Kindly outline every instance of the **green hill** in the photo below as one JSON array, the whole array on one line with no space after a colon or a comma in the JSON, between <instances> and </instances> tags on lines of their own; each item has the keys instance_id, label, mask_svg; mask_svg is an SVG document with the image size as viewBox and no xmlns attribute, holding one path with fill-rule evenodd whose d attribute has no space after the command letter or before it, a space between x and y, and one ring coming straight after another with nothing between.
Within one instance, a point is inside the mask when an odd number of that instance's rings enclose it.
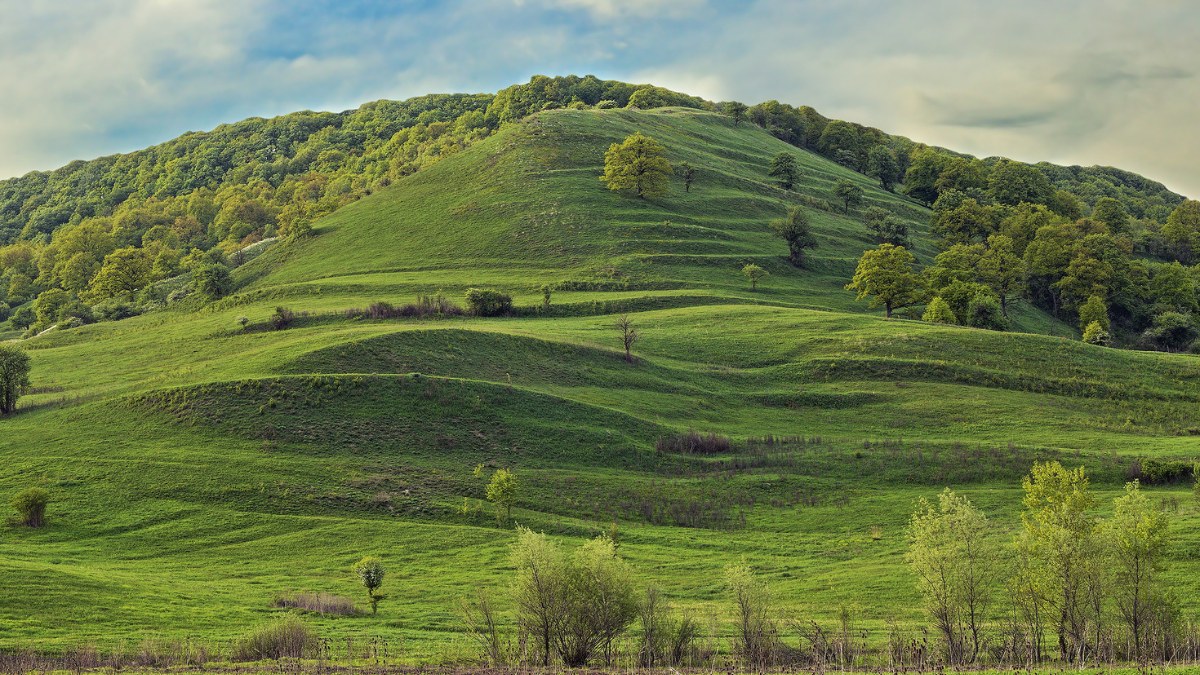
<instances>
[{"instance_id":1,"label":"green hill","mask_svg":"<svg viewBox=\"0 0 1200 675\"><path fill-rule=\"evenodd\" d=\"M929 210L850 169L713 110L668 108L549 110L510 124L315 221L313 235L279 242L235 270L236 292L214 303L178 303L130 318L53 331L22 341L33 359L33 389L16 415L0 420L0 495L39 485L53 494L48 528L5 528L0 539L0 647L63 647L91 640L104 649L156 637L220 643L281 612L271 604L288 591L326 591L362 599L348 568L365 554L382 555L392 572L379 617L314 618L323 636L386 639L401 661L445 660L465 653L455 601L480 586L503 588L512 531L492 518L475 466L512 467L522 484L515 521L563 537L586 537L619 523L622 554L680 605L713 620L722 639L732 631L720 583L723 566L745 559L769 579L784 610L828 622L851 607L875 641L883 641L888 620L914 631L922 618L917 592L903 560L904 529L916 499L949 485L965 492L1008 530L1020 507L1020 480L1037 458L1086 464L1104 498L1116 494L1138 457L1190 459L1199 453L1200 362L1190 355L1117 350L1080 343L1074 328L1026 302L1016 304L1012 333L884 318L843 289L861 252L875 244L859 220L828 203L835 180L851 180L876 204L909 222L918 259L928 264L938 251L929 232ZM599 180L605 148L636 130L651 135L699 172L690 192L676 181L665 198L645 200L609 191ZM455 302L472 286L512 292L517 311L505 318L366 319L354 310L441 292ZM1200 610L1194 508L1180 510L1169 576L1187 612ZM768 225L792 204L807 209L819 243L806 269L792 267ZM704 456L657 451L658 440L691 429L730 436L732 454ZM792 152L802 171L796 191L779 190L764 174L771 157ZM627 364L613 322L627 312L642 333ZM772 273L752 292L740 270L751 261ZM298 314L290 328L269 330L269 318L281 305ZM1184 500L1184 487L1159 487L1155 498ZM554 287L550 308L540 306L546 285Z\"/></svg>"}]
</instances>

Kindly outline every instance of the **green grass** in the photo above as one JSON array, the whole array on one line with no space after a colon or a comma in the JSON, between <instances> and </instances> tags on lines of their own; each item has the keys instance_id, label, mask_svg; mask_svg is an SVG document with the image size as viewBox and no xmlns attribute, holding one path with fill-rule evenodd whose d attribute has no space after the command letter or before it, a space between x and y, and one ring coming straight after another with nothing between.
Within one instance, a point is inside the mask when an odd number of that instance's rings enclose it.
<instances>
[{"instance_id":1,"label":"green grass","mask_svg":"<svg viewBox=\"0 0 1200 675\"><path fill-rule=\"evenodd\" d=\"M21 414L0 421L0 496L41 484L55 495L46 529L0 528L0 648L34 644L52 649L91 640L104 647L153 635L226 642L277 613L271 600L288 591L328 591L364 600L349 567L365 554L380 555L391 570L379 616L314 620L327 638L383 636L411 663L466 651L454 602L480 585L503 590L512 525L498 526L486 506L476 464L513 467L522 485L514 520L577 541L619 522L622 552L649 582L729 635L719 578L724 565L745 560L766 574L787 614L831 621L841 606L853 607L876 638L891 618L910 628L922 621L913 582L903 563L903 528L916 500L952 485L981 504L1006 539L1017 521L1020 477L1037 458L1087 464L1105 501L1118 493L1129 461L1140 456L1200 455L1200 365L1194 357L1113 350L1081 344L1070 327L1025 304L1013 311L1018 332L1000 333L882 318L842 288L869 239L854 215L810 208L820 244L806 270L792 269L766 224L798 200L824 199L836 178L856 180L869 199L910 218L921 260L933 257L924 209L847 170L715 114L672 109L657 111L555 111L534 117L326 218L309 241L275 247L239 270L240 293L201 311L167 311L28 339L38 392L23 399ZM700 171L694 190L651 201L609 192L597 179L606 146L636 130L646 131ZM473 285L513 292L520 316L505 319L351 320L343 311L381 300L398 303L441 290L456 300ZM1153 496L1179 503L1170 577L1188 612L1200 611L1198 512L1185 488L1155 488ZM733 458L678 457L654 452L657 438L690 428L727 434L739 445ZM797 194L784 193L764 180L769 158L779 151L794 152L804 173ZM309 315L288 331L241 331L237 318L263 323L278 304ZM628 311L641 332L634 365L625 363L612 322ZM772 272L756 293L738 272L750 260ZM564 284L548 312L539 311L542 284ZM765 446L766 435L791 441Z\"/></svg>"}]
</instances>

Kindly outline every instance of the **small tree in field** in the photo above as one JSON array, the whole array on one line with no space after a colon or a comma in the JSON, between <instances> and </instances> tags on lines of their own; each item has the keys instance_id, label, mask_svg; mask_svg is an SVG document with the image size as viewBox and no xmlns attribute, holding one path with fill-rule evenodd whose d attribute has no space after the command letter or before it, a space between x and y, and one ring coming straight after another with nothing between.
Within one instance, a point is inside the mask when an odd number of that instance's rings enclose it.
<instances>
[{"instance_id":1,"label":"small tree in field","mask_svg":"<svg viewBox=\"0 0 1200 675\"><path fill-rule=\"evenodd\" d=\"M686 162L682 162L679 166L679 172L683 180L685 187L685 192L690 193L690 188L695 181L696 169Z\"/></svg>"},{"instance_id":2,"label":"small tree in field","mask_svg":"<svg viewBox=\"0 0 1200 675\"><path fill-rule=\"evenodd\" d=\"M386 571L381 561L377 557L369 556L359 561L353 568L361 583L367 591L373 615L377 613L378 603L385 598L379 591L383 583Z\"/></svg>"},{"instance_id":3,"label":"small tree in field","mask_svg":"<svg viewBox=\"0 0 1200 675\"><path fill-rule=\"evenodd\" d=\"M752 290L756 290L758 282L770 274L766 270L755 264L751 263L745 265L742 269L742 273L745 275L752 285Z\"/></svg>"},{"instance_id":4,"label":"small tree in field","mask_svg":"<svg viewBox=\"0 0 1200 675\"><path fill-rule=\"evenodd\" d=\"M736 645L747 666L761 669L771 665L775 655L778 638L778 630L771 616L771 598L766 584L757 577L748 565L730 565L725 571L726 586L734 605L737 628Z\"/></svg>"},{"instance_id":5,"label":"small tree in field","mask_svg":"<svg viewBox=\"0 0 1200 675\"><path fill-rule=\"evenodd\" d=\"M794 186L799 177L799 169L793 155L787 152L783 152L776 155L772 160L769 170L768 175L777 179L781 187L786 190L791 190Z\"/></svg>"},{"instance_id":6,"label":"small tree in field","mask_svg":"<svg viewBox=\"0 0 1200 675\"><path fill-rule=\"evenodd\" d=\"M725 109L726 114L733 119L735 127L740 125L740 124L745 118L747 106L740 102L734 101L726 104Z\"/></svg>"},{"instance_id":7,"label":"small tree in field","mask_svg":"<svg viewBox=\"0 0 1200 675\"><path fill-rule=\"evenodd\" d=\"M1124 495L1115 499L1112 518L1102 525L1101 533L1107 541L1112 557L1116 582L1113 586L1118 612L1134 642L1134 658L1141 661L1147 640L1147 629L1156 616L1161 615L1167 604L1162 574L1170 541L1168 515L1141 492L1137 480L1127 484Z\"/></svg>"},{"instance_id":8,"label":"small tree in field","mask_svg":"<svg viewBox=\"0 0 1200 675\"><path fill-rule=\"evenodd\" d=\"M626 362L633 363L632 350L633 346L641 336L628 315L623 315L617 319L614 325L617 330L621 333L623 346L625 354Z\"/></svg>"},{"instance_id":9,"label":"small tree in field","mask_svg":"<svg viewBox=\"0 0 1200 675\"><path fill-rule=\"evenodd\" d=\"M501 468L494 472L486 489L486 498L495 505L497 522L501 521L501 509L504 510L505 518L511 518L511 511L516 499L518 484L515 476L510 470Z\"/></svg>"},{"instance_id":10,"label":"small tree in field","mask_svg":"<svg viewBox=\"0 0 1200 675\"><path fill-rule=\"evenodd\" d=\"M16 409L18 399L22 396L30 385L29 375L30 369L30 360L28 355L19 348L0 344L0 415L12 414Z\"/></svg>"},{"instance_id":11,"label":"small tree in field","mask_svg":"<svg viewBox=\"0 0 1200 675\"><path fill-rule=\"evenodd\" d=\"M851 181L846 179L840 179L835 185L833 189L834 194L838 199L844 203L845 212L849 213L850 209L863 201L864 195L863 189Z\"/></svg>"},{"instance_id":12,"label":"small tree in field","mask_svg":"<svg viewBox=\"0 0 1200 675\"><path fill-rule=\"evenodd\" d=\"M41 488L30 488L23 491L13 498L11 504L17 510L20 523L28 527L39 528L45 524L45 512L50 499L49 493Z\"/></svg>"},{"instance_id":13,"label":"small tree in field","mask_svg":"<svg viewBox=\"0 0 1200 675\"><path fill-rule=\"evenodd\" d=\"M817 241L810 228L808 217L800 207L791 207L785 218L772 221L771 226L775 233L787 242L789 249L789 260L794 266L803 267L806 249L817 247Z\"/></svg>"},{"instance_id":14,"label":"small tree in field","mask_svg":"<svg viewBox=\"0 0 1200 675\"><path fill-rule=\"evenodd\" d=\"M916 258L903 247L883 243L877 249L865 251L859 262L852 280L845 288L857 292L857 299L869 299L871 307L884 306L887 318L891 317L894 310L914 304L920 300L922 293L920 278L913 270Z\"/></svg>"},{"instance_id":15,"label":"small tree in field","mask_svg":"<svg viewBox=\"0 0 1200 675\"><path fill-rule=\"evenodd\" d=\"M641 198L662 196L667 194L669 178L672 174L672 167L665 155L666 151L662 145L650 137L638 132L628 137L621 143L613 143L605 154L604 174L600 178L613 191L632 189Z\"/></svg>"},{"instance_id":16,"label":"small tree in field","mask_svg":"<svg viewBox=\"0 0 1200 675\"><path fill-rule=\"evenodd\" d=\"M983 622L983 613L992 595L992 584L996 566L996 550L986 538L988 527L987 518L965 498L945 489L935 505L922 498L910 522L908 533L910 544L907 559L918 579L918 585L925 599L927 609L943 639L948 662L952 664L973 663L977 658L981 648L980 630Z\"/></svg>"}]
</instances>

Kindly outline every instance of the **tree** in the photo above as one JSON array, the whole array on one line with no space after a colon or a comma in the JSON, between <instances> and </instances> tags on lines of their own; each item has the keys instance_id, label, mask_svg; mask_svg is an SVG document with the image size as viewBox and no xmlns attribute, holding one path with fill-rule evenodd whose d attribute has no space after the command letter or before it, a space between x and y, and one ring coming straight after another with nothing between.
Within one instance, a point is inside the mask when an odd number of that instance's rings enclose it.
<instances>
[{"instance_id":1,"label":"tree","mask_svg":"<svg viewBox=\"0 0 1200 675\"><path fill-rule=\"evenodd\" d=\"M1187 347L1195 340L1200 333L1192 316L1177 312L1164 312L1154 317L1151 327L1143 333L1143 341L1148 347L1168 351L1178 351Z\"/></svg>"},{"instance_id":2,"label":"tree","mask_svg":"<svg viewBox=\"0 0 1200 675\"><path fill-rule=\"evenodd\" d=\"M742 269L742 273L745 275L752 285L752 290L756 290L758 282L770 274L765 269L753 263L748 263Z\"/></svg>"},{"instance_id":3,"label":"tree","mask_svg":"<svg viewBox=\"0 0 1200 675\"><path fill-rule=\"evenodd\" d=\"M682 162L679 166L679 172L683 180L685 187L685 192L690 193L690 188L694 182L696 175L696 170L687 162Z\"/></svg>"},{"instance_id":4,"label":"tree","mask_svg":"<svg viewBox=\"0 0 1200 675\"><path fill-rule=\"evenodd\" d=\"M1200 250L1200 201L1192 200L1185 200L1176 207L1168 217L1166 224L1162 228L1161 233L1177 259L1186 263L1191 262Z\"/></svg>"},{"instance_id":5,"label":"tree","mask_svg":"<svg viewBox=\"0 0 1200 675\"><path fill-rule=\"evenodd\" d=\"M628 315L623 315L615 322L614 326L621 334L623 347L625 354L625 360L629 363L633 363L632 348L641 336Z\"/></svg>"},{"instance_id":6,"label":"tree","mask_svg":"<svg viewBox=\"0 0 1200 675\"><path fill-rule=\"evenodd\" d=\"M957 324L958 320L948 303L940 297L934 297L928 304L922 316L923 321L932 323L949 324Z\"/></svg>"},{"instance_id":7,"label":"tree","mask_svg":"<svg viewBox=\"0 0 1200 675\"><path fill-rule=\"evenodd\" d=\"M979 258L978 273L980 280L991 287L999 300L1003 316L1008 319L1008 303L1010 298L1018 292L1024 277L1024 270L1021 259L1015 254L1015 244L1009 236L999 234L989 236L987 248Z\"/></svg>"},{"instance_id":8,"label":"tree","mask_svg":"<svg viewBox=\"0 0 1200 675\"><path fill-rule=\"evenodd\" d=\"M193 272L193 287L198 294L211 301L228 295L233 289L233 278L229 268L221 264L203 264L196 267Z\"/></svg>"},{"instance_id":9,"label":"tree","mask_svg":"<svg viewBox=\"0 0 1200 675\"><path fill-rule=\"evenodd\" d=\"M1081 330L1085 330L1091 323L1098 323L1103 330L1108 331L1110 327L1110 323L1108 309L1103 297L1096 295L1088 296L1088 300L1079 307L1079 325Z\"/></svg>"},{"instance_id":10,"label":"tree","mask_svg":"<svg viewBox=\"0 0 1200 675\"><path fill-rule=\"evenodd\" d=\"M906 557L917 578L928 611L942 636L949 664L973 663L978 657L981 646L980 632L985 612L993 593L992 586L996 568L996 551L987 537L988 525L987 518L966 499L947 488L940 494L936 505L922 497L910 521L908 530L909 550Z\"/></svg>"},{"instance_id":11,"label":"tree","mask_svg":"<svg viewBox=\"0 0 1200 675\"><path fill-rule=\"evenodd\" d=\"M1055 623L1060 655L1065 660L1077 660L1087 653L1086 580L1097 552L1093 517L1088 513L1096 504L1083 468L1067 469L1054 461L1035 463L1023 483L1025 493L1022 517L1023 528L1017 539L1017 549L1025 564L1018 574L1026 576L1019 585L1029 589L1031 604L1049 609Z\"/></svg>"},{"instance_id":12,"label":"tree","mask_svg":"<svg viewBox=\"0 0 1200 675\"><path fill-rule=\"evenodd\" d=\"M936 186L937 181L947 161L947 156L931 148L924 147L912 152L910 164L905 174L904 181L906 193L915 198L927 204L933 204L939 198L939 192Z\"/></svg>"},{"instance_id":13,"label":"tree","mask_svg":"<svg viewBox=\"0 0 1200 675\"><path fill-rule=\"evenodd\" d=\"M878 243L890 243L895 245L908 247L910 243L908 225L886 209L876 206L868 206L863 213L863 220L867 228L875 237Z\"/></svg>"},{"instance_id":14,"label":"tree","mask_svg":"<svg viewBox=\"0 0 1200 675\"><path fill-rule=\"evenodd\" d=\"M769 590L765 583L757 577L748 565L730 565L725 570L725 581L727 590L734 605L737 627L736 641L738 650L748 667L758 669L769 667L773 662L778 642L778 630L771 616L771 598Z\"/></svg>"},{"instance_id":15,"label":"tree","mask_svg":"<svg viewBox=\"0 0 1200 675\"><path fill-rule=\"evenodd\" d=\"M1112 518L1102 525L1102 534L1109 544L1115 569L1113 589L1119 614L1134 641L1134 658L1141 662L1146 641L1147 626L1165 603L1165 595L1161 575L1170 542L1168 516L1142 493L1136 480L1125 485L1125 494L1114 499Z\"/></svg>"},{"instance_id":16,"label":"tree","mask_svg":"<svg viewBox=\"0 0 1200 675\"><path fill-rule=\"evenodd\" d=\"M604 173L601 178L612 191L632 189L639 198L658 197L668 194L669 178L673 172L670 162L665 157L666 149L654 139L637 131L628 137L621 143L613 143L606 153Z\"/></svg>"},{"instance_id":17,"label":"tree","mask_svg":"<svg viewBox=\"0 0 1200 675\"><path fill-rule=\"evenodd\" d=\"M845 212L849 213L852 207L858 205L863 201L864 195L863 189L848 179L840 179L835 184L833 188L833 192L836 197L843 202L844 206Z\"/></svg>"},{"instance_id":18,"label":"tree","mask_svg":"<svg viewBox=\"0 0 1200 675\"><path fill-rule=\"evenodd\" d=\"M88 293L94 299L101 300L112 298L131 299L134 293L143 287L151 280L152 261L145 250L132 247L127 247L114 251L106 256L100 269L90 283Z\"/></svg>"},{"instance_id":19,"label":"tree","mask_svg":"<svg viewBox=\"0 0 1200 675\"><path fill-rule=\"evenodd\" d=\"M386 571L382 563L378 558L371 556L366 556L354 566L353 570L366 590L373 614L377 613L378 603L386 597L378 593L383 583Z\"/></svg>"},{"instance_id":20,"label":"tree","mask_svg":"<svg viewBox=\"0 0 1200 675\"><path fill-rule=\"evenodd\" d=\"M638 609L630 568L617 555L612 541L602 536L583 544L568 556L544 535L519 527L517 539L512 548L512 557L516 573L513 590L518 622L526 633L534 638L543 666L549 666L551 654L556 653L568 667L584 666L598 648L607 650L636 617Z\"/></svg>"},{"instance_id":21,"label":"tree","mask_svg":"<svg viewBox=\"0 0 1200 675\"><path fill-rule=\"evenodd\" d=\"M991 196L997 203L1006 205L1015 206L1023 202L1038 204L1047 204L1053 196L1053 189L1045 175L1035 167L1010 160L1004 159L993 167L988 178L988 189Z\"/></svg>"},{"instance_id":22,"label":"tree","mask_svg":"<svg viewBox=\"0 0 1200 675\"><path fill-rule=\"evenodd\" d=\"M740 125L740 124L745 118L747 110L747 106L740 102L735 101L725 104L725 113L732 119L736 127Z\"/></svg>"},{"instance_id":23,"label":"tree","mask_svg":"<svg viewBox=\"0 0 1200 675\"><path fill-rule=\"evenodd\" d=\"M799 178L799 169L794 156L790 153L786 152L781 152L774 156L771 162L768 175L778 180L781 187L786 190L791 190Z\"/></svg>"},{"instance_id":24,"label":"tree","mask_svg":"<svg viewBox=\"0 0 1200 675\"><path fill-rule=\"evenodd\" d=\"M22 525L33 528L43 527L45 523L45 512L50 499L49 493L44 489L35 487L26 489L18 494L12 499L11 504L18 513L19 521Z\"/></svg>"},{"instance_id":25,"label":"tree","mask_svg":"<svg viewBox=\"0 0 1200 675\"><path fill-rule=\"evenodd\" d=\"M859 261L853 279L845 288L856 291L858 300L869 298L869 307L884 306L886 317L891 318L893 311L919 302L922 296L920 277L914 272L915 257L903 247L883 243L877 249L865 251Z\"/></svg>"},{"instance_id":26,"label":"tree","mask_svg":"<svg viewBox=\"0 0 1200 675\"><path fill-rule=\"evenodd\" d=\"M535 646L545 668L550 663L556 631L561 624L567 607L566 592L565 566L561 550L543 534L521 527L511 550L512 561L516 570L513 588L514 604L516 608L517 620L523 631L536 640Z\"/></svg>"},{"instance_id":27,"label":"tree","mask_svg":"<svg viewBox=\"0 0 1200 675\"><path fill-rule=\"evenodd\" d=\"M989 289L985 292L976 294L969 300L965 321L966 325L979 328L1002 331L1007 329L1008 323L1004 315L999 301L996 295Z\"/></svg>"},{"instance_id":28,"label":"tree","mask_svg":"<svg viewBox=\"0 0 1200 675\"><path fill-rule=\"evenodd\" d=\"M486 498L496 506L496 516L498 523L500 519L500 510L504 509L505 519L511 519L511 512L516 499L518 488L518 483L515 476L510 470L502 468L494 472L489 483L486 488Z\"/></svg>"},{"instance_id":29,"label":"tree","mask_svg":"<svg viewBox=\"0 0 1200 675\"><path fill-rule=\"evenodd\" d=\"M789 262L798 267L802 267L804 263L805 250L817 246L817 240L810 230L808 217L800 207L790 207L784 219L772 221L771 226L778 236L786 240L789 250Z\"/></svg>"},{"instance_id":30,"label":"tree","mask_svg":"<svg viewBox=\"0 0 1200 675\"><path fill-rule=\"evenodd\" d=\"M7 415L15 412L18 400L25 392L30 385L30 358L21 348L0 344L0 415Z\"/></svg>"},{"instance_id":31,"label":"tree","mask_svg":"<svg viewBox=\"0 0 1200 675\"><path fill-rule=\"evenodd\" d=\"M891 192L894 186L900 179L899 165L894 152L888 147L881 145L874 145L868 152L867 174L879 180L881 188Z\"/></svg>"},{"instance_id":32,"label":"tree","mask_svg":"<svg viewBox=\"0 0 1200 675\"><path fill-rule=\"evenodd\" d=\"M997 228L996 210L982 205L972 198L966 198L954 208L936 210L931 231L944 247L959 243L966 244L985 241Z\"/></svg>"},{"instance_id":33,"label":"tree","mask_svg":"<svg viewBox=\"0 0 1200 675\"><path fill-rule=\"evenodd\" d=\"M610 651L613 641L619 637L636 618L638 610L631 569L617 554L613 542L603 535L580 545L566 561L565 584L566 610L556 638L557 651L564 664L571 668L583 667L597 650Z\"/></svg>"},{"instance_id":34,"label":"tree","mask_svg":"<svg viewBox=\"0 0 1200 675\"><path fill-rule=\"evenodd\" d=\"M1101 197L1096 203L1092 211L1091 218L1105 225L1113 233L1127 233L1129 229L1129 216L1124 207L1118 200L1110 197Z\"/></svg>"}]
</instances>

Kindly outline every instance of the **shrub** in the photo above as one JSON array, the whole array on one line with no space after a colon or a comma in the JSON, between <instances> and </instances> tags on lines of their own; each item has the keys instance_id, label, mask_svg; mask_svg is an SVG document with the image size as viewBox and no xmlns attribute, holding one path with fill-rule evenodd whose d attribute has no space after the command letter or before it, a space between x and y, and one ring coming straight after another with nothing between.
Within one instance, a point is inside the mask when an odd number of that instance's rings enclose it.
<instances>
[{"instance_id":1,"label":"shrub","mask_svg":"<svg viewBox=\"0 0 1200 675\"><path fill-rule=\"evenodd\" d=\"M725 573L727 589L733 602L738 623L735 640L738 651L747 667L758 669L764 669L774 664L778 650L779 642L778 629L770 615L771 598L767 587L747 565L728 566Z\"/></svg>"},{"instance_id":2,"label":"shrub","mask_svg":"<svg viewBox=\"0 0 1200 675\"><path fill-rule=\"evenodd\" d=\"M305 622L294 616L286 616L256 629L239 639L234 645L232 657L234 661L255 661L267 659L302 658L315 654L319 648L319 638Z\"/></svg>"},{"instance_id":3,"label":"shrub","mask_svg":"<svg viewBox=\"0 0 1200 675\"><path fill-rule=\"evenodd\" d=\"M992 330L1002 331L1007 329L1008 323L1003 314L999 300L994 293L978 293L968 303L967 322L970 326Z\"/></svg>"},{"instance_id":4,"label":"shrub","mask_svg":"<svg viewBox=\"0 0 1200 675\"><path fill-rule=\"evenodd\" d=\"M356 609L352 600L343 596L322 592L304 592L277 597L273 603L275 607L301 610L326 615L348 616L356 613Z\"/></svg>"},{"instance_id":5,"label":"shrub","mask_svg":"<svg viewBox=\"0 0 1200 675\"><path fill-rule=\"evenodd\" d=\"M138 315L140 311L136 305L128 302L117 300L109 300L96 305L92 309L95 316L98 320L111 321L115 321L120 320Z\"/></svg>"},{"instance_id":6,"label":"shrub","mask_svg":"<svg viewBox=\"0 0 1200 675\"><path fill-rule=\"evenodd\" d=\"M940 297L934 297L926 307L921 319L927 322L945 324L958 324L956 316L948 303Z\"/></svg>"},{"instance_id":7,"label":"shrub","mask_svg":"<svg viewBox=\"0 0 1200 675\"><path fill-rule=\"evenodd\" d=\"M35 487L24 490L12 499L11 505L17 510L20 524L34 528L41 528L45 523L45 512L50 499L49 493L45 489Z\"/></svg>"},{"instance_id":8,"label":"shrub","mask_svg":"<svg viewBox=\"0 0 1200 675\"><path fill-rule=\"evenodd\" d=\"M1192 479L1194 466L1190 461L1177 461L1149 458L1140 460L1136 475L1130 477L1148 485L1160 485L1180 483Z\"/></svg>"},{"instance_id":9,"label":"shrub","mask_svg":"<svg viewBox=\"0 0 1200 675\"><path fill-rule=\"evenodd\" d=\"M732 441L727 437L718 435L714 433L702 434L694 430L689 430L688 432L662 437L656 442L656 451L689 454L712 454L727 453L732 450Z\"/></svg>"},{"instance_id":10,"label":"shrub","mask_svg":"<svg viewBox=\"0 0 1200 675\"><path fill-rule=\"evenodd\" d=\"M477 316L490 317L499 316L507 314L512 311L512 301L511 296L494 290L486 289L471 288L466 291L465 298L469 312Z\"/></svg>"},{"instance_id":11,"label":"shrub","mask_svg":"<svg viewBox=\"0 0 1200 675\"><path fill-rule=\"evenodd\" d=\"M1107 330L1103 327L1099 321L1091 321L1086 327L1083 332L1082 338L1083 342L1094 345L1107 346L1110 342L1110 335Z\"/></svg>"},{"instance_id":12,"label":"shrub","mask_svg":"<svg viewBox=\"0 0 1200 675\"><path fill-rule=\"evenodd\" d=\"M462 308L452 303L442 294L435 295L418 295L415 302L397 306L384 301L377 301L364 309L360 308L347 310L346 317L354 319L361 319L420 318L434 316L458 316L464 313Z\"/></svg>"},{"instance_id":13,"label":"shrub","mask_svg":"<svg viewBox=\"0 0 1200 675\"><path fill-rule=\"evenodd\" d=\"M224 297L232 291L234 286L233 278L229 268L222 264L215 263L198 265L193 272L193 285L196 291L210 301Z\"/></svg>"},{"instance_id":14,"label":"shrub","mask_svg":"<svg viewBox=\"0 0 1200 675\"><path fill-rule=\"evenodd\" d=\"M293 323L296 318L294 312L284 306L278 306L270 318L270 323L275 330L283 330L287 328Z\"/></svg>"}]
</instances>

